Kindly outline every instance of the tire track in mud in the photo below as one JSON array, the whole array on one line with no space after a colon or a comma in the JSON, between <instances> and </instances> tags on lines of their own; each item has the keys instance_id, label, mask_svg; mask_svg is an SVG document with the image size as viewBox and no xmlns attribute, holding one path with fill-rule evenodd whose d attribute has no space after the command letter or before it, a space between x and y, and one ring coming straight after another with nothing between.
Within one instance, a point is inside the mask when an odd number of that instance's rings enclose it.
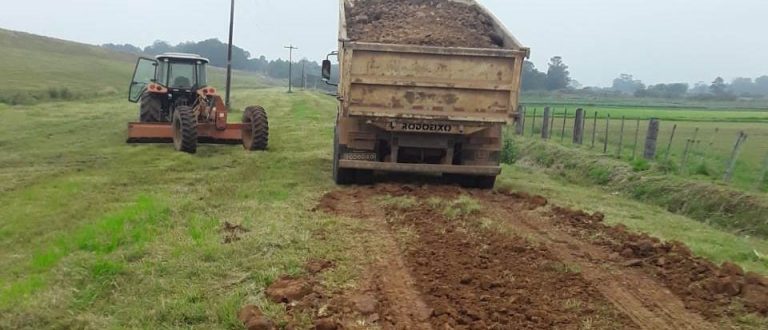
<instances>
[{"instance_id":1,"label":"tire track in mud","mask_svg":"<svg viewBox=\"0 0 768 330\"><path fill-rule=\"evenodd\" d=\"M370 187L356 187L335 191L325 195L317 209L373 223L374 231L385 243L378 262L371 266L358 291L379 302L375 311L369 311L366 324L388 329L543 329L551 328L694 329L730 328L737 325L736 318L751 313L765 317L768 313L768 278L752 273L745 273L737 266L727 263L720 267L695 256L681 243L661 241L643 234L631 233L621 226L611 227L603 225L603 214L589 214L548 205L548 201L542 197L508 192L488 192L445 186L383 184ZM334 316L344 328L360 328L359 316L348 308ZM470 213L455 215L443 208L463 199L477 203ZM358 323L345 321L356 318Z\"/></svg>"},{"instance_id":2,"label":"tire track in mud","mask_svg":"<svg viewBox=\"0 0 768 330\"><path fill-rule=\"evenodd\" d=\"M643 329L715 329L713 325L703 319L701 315L687 310L684 303L677 297L641 271L627 268L636 262L611 262L614 258L611 252L565 233L556 226L552 218L544 217L529 213L518 203L510 203L511 198L525 200L524 196L490 195L483 199L489 210L498 212L496 216L506 224L514 227L517 231L532 235L545 244L552 253L565 262L578 265L584 278L593 283L599 291L619 309ZM593 221L601 221L603 216L597 215Z\"/></svg>"},{"instance_id":3,"label":"tire track in mud","mask_svg":"<svg viewBox=\"0 0 768 330\"><path fill-rule=\"evenodd\" d=\"M380 301L387 301L380 304L378 325L383 328L424 329L427 322L432 328L447 329L532 329L555 328L576 329L585 327L604 328L638 328L631 319L618 310L590 283L577 271L570 269L544 246L537 246L524 239L481 228L471 221L451 220L427 203L427 199L439 197L449 200L457 197L465 191L451 187L416 188L405 186L381 185L371 188L355 188L333 192L325 196L319 208L326 211L357 218L374 220L382 224L382 235L391 237L392 249L381 254L392 256L372 268L371 273L382 271L375 294ZM381 207L376 198L387 196L415 196L417 204L407 208ZM392 284L390 272L405 278L406 287L387 288ZM414 300L424 303L421 308L412 308ZM400 237L402 232L407 232L405 241ZM403 301L398 295L411 296ZM416 311L404 316L404 310Z\"/></svg>"}]
</instances>

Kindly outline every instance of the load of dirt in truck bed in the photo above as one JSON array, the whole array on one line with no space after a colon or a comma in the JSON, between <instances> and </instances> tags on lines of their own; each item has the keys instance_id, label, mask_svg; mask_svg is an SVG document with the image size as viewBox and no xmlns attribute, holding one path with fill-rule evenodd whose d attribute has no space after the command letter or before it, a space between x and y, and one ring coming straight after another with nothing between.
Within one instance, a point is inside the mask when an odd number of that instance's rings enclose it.
<instances>
[{"instance_id":1,"label":"load of dirt in truck bed","mask_svg":"<svg viewBox=\"0 0 768 330\"><path fill-rule=\"evenodd\" d=\"M420 45L446 47L491 48L508 48L512 45L504 45L504 39L494 29L493 20L477 6L446 0L358 0L346 8L348 36L351 40L378 43Z\"/></svg>"}]
</instances>

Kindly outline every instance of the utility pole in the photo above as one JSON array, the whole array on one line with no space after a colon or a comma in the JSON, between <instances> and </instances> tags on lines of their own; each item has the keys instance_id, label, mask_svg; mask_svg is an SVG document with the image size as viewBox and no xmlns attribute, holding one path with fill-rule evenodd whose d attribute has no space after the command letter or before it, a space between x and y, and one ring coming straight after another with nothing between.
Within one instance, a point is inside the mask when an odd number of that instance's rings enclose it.
<instances>
[{"instance_id":1,"label":"utility pole","mask_svg":"<svg viewBox=\"0 0 768 330\"><path fill-rule=\"evenodd\" d=\"M230 108L230 93L231 87L232 65L232 58L233 38L234 12L235 0L231 0L231 9L230 16L229 35L228 46L227 65L226 88L225 100L225 104L228 109Z\"/></svg>"},{"instance_id":2,"label":"utility pole","mask_svg":"<svg viewBox=\"0 0 768 330\"><path fill-rule=\"evenodd\" d=\"M306 60L302 60L302 69L301 73L302 79L302 90L306 89L306 81L305 68Z\"/></svg>"},{"instance_id":3,"label":"utility pole","mask_svg":"<svg viewBox=\"0 0 768 330\"><path fill-rule=\"evenodd\" d=\"M288 45L290 46L286 46L283 48L289 49L289 71L288 84L289 86L288 93L292 93L292 51L294 50L298 50L298 48L293 46L294 45Z\"/></svg>"}]
</instances>

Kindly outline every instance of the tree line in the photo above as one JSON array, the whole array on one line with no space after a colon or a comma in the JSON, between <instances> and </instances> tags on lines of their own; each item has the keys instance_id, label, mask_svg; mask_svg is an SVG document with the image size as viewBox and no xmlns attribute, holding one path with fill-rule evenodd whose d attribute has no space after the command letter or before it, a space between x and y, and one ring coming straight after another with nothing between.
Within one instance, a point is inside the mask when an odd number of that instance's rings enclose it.
<instances>
[{"instance_id":1,"label":"tree line","mask_svg":"<svg viewBox=\"0 0 768 330\"><path fill-rule=\"evenodd\" d=\"M692 87L685 83L658 84L646 86L641 80L635 79L631 74L621 74L618 78L614 79L611 89L622 94L631 95L638 97L673 98L681 98L686 97L700 99L731 100L739 98L759 98L768 97L768 76L764 75L754 79L750 78L737 78L728 83L721 77L717 77L710 83L699 82Z\"/></svg>"},{"instance_id":2,"label":"tree line","mask_svg":"<svg viewBox=\"0 0 768 330\"><path fill-rule=\"evenodd\" d=\"M521 87L523 91L549 91L568 90L572 92L592 93L597 92L641 97L664 98L687 98L725 100L731 100L739 98L761 98L768 97L768 75L755 78L737 78L729 83L719 76L710 83L700 82L691 87L688 83L672 83L647 85L630 74L622 74L614 80L612 86L607 88L591 87L583 88L570 74L569 67L561 56L555 56L550 59L546 71L539 71L531 61L524 61ZM209 59L214 66L225 67L227 63L227 44L217 39L208 39L197 42L185 42L174 45L164 41L157 41L143 48L128 44L104 44L103 47L118 51L137 54L154 55L169 52L178 52L198 54ZM275 79L289 79L289 61L281 59L269 60L264 56L252 57L251 53L241 47L233 46L232 65L233 69L256 72ZM320 76L321 67L319 63L305 59L295 62L291 80L295 86L317 87L329 90L336 89L325 84ZM338 70L334 69L333 81L338 81Z\"/></svg>"},{"instance_id":3,"label":"tree line","mask_svg":"<svg viewBox=\"0 0 768 330\"><path fill-rule=\"evenodd\" d=\"M228 45L217 39L208 39L197 42L185 42L174 45L164 41L156 41L151 45L142 48L129 44L104 44L102 47L117 51L141 55L153 56L169 52L192 53L209 59L212 66L227 67L227 51ZM240 47L233 45L232 54L232 69L261 73L265 76L277 79L289 79L289 61L281 59L269 60L264 56L252 57L251 53ZM303 59L293 63L293 70L291 79L294 86L305 86L309 88L334 89L323 82L320 75L321 65L314 61ZM339 70L331 70L337 74Z\"/></svg>"}]
</instances>

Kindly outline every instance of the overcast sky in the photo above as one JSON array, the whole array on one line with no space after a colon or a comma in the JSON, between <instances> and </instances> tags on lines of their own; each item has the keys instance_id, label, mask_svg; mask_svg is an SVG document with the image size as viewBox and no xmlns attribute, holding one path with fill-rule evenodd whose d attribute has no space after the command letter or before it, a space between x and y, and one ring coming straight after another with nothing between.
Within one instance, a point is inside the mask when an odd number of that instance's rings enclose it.
<instances>
[{"instance_id":1,"label":"overcast sky","mask_svg":"<svg viewBox=\"0 0 768 330\"><path fill-rule=\"evenodd\" d=\"M532 60L538 68L545 69L549 57L560 55L571 68L572 76L585 85L607 86L621 73L630 73L647 83L712 81L717 75L729 79L740 76L754 77L768 73L768 0L480 0L496 14L516 37L532 50ZM0 12L0 27L93 44L112 43L128 43L145 46L156 40L164 40L174 43L216 37L226 41L229 0L26 0L22 1L7 1ZM338 19L338 0L237 0L235 43L256 55L265 55L269 58L288 57L284 45L292 44L298 46L297 56L317 60L321 59L336 46Z\"/></svg>"}]
</instances>

